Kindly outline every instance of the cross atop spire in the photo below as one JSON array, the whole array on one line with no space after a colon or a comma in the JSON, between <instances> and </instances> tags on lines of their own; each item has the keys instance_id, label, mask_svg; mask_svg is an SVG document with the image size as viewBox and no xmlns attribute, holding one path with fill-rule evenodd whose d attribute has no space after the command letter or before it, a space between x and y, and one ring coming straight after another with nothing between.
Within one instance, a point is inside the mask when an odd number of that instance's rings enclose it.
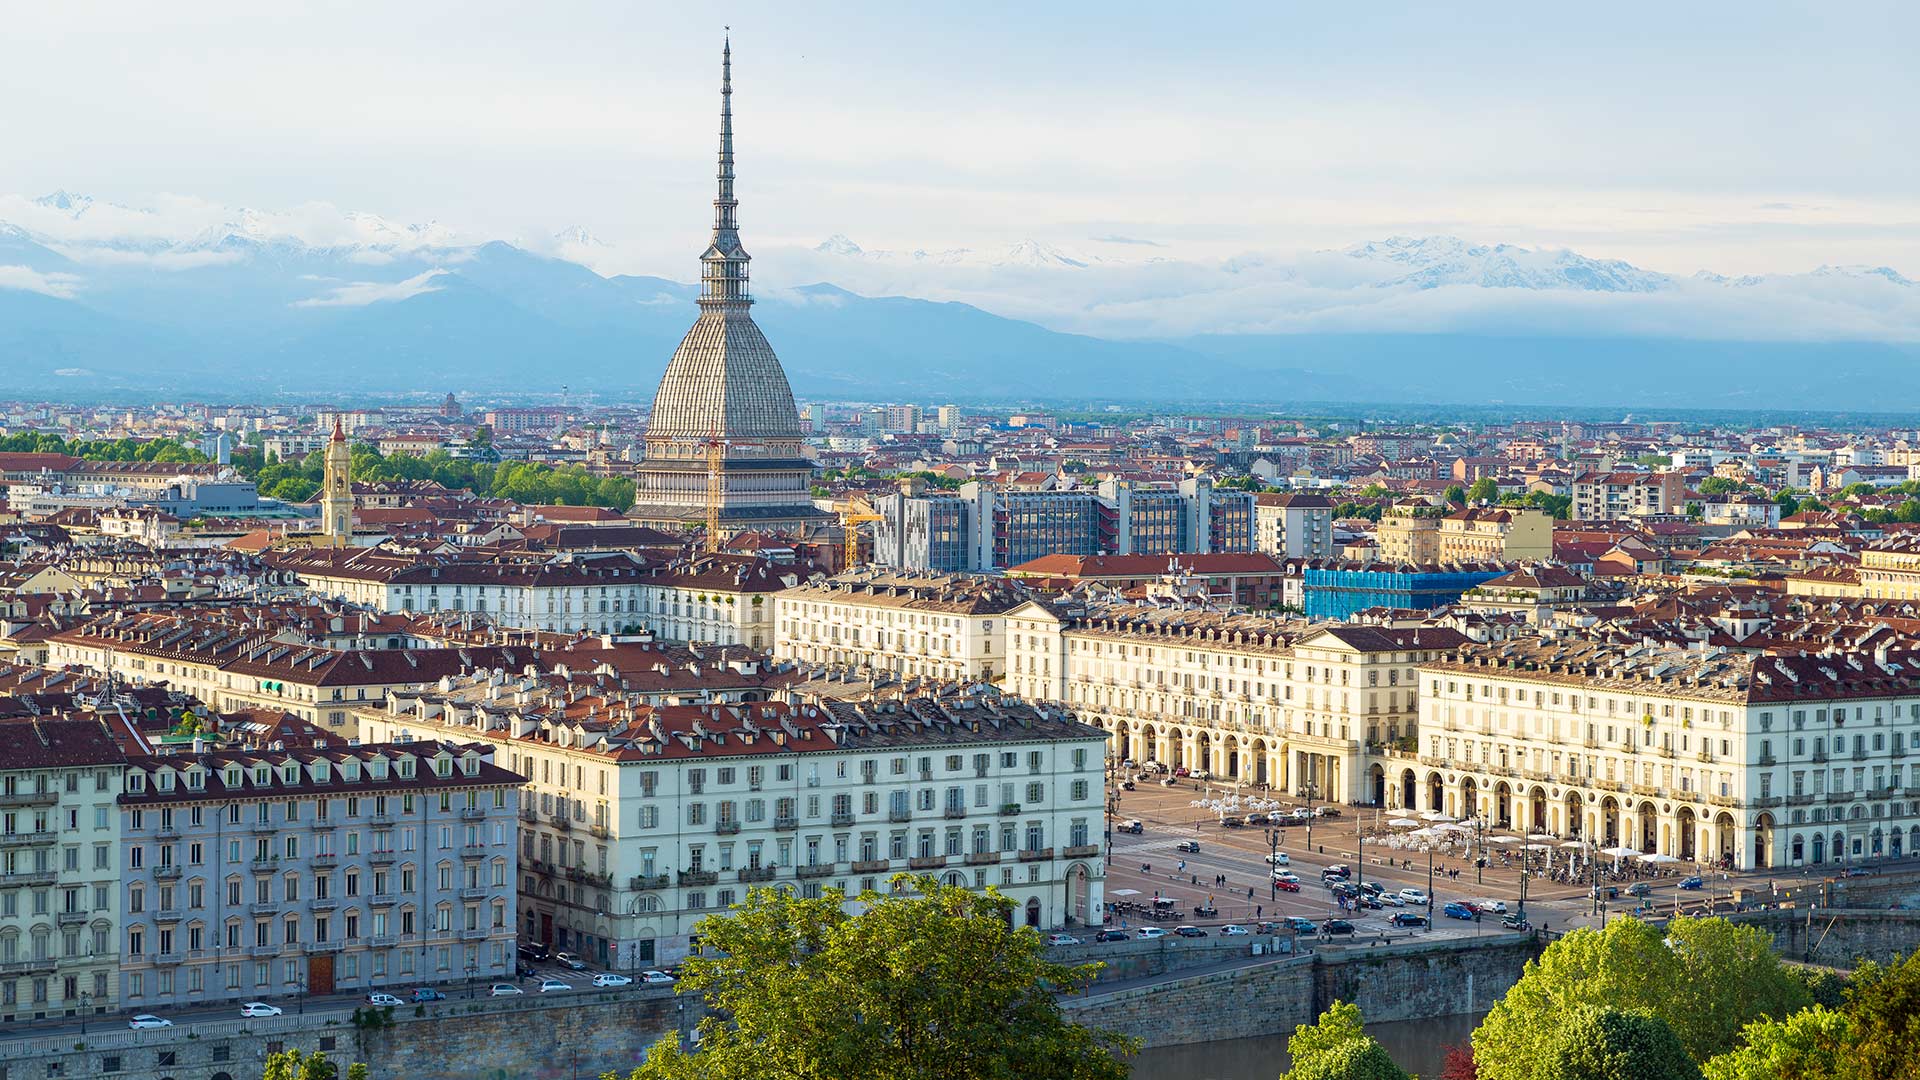
<instances>
[{"instance_id":1,"label":"cross atop spire","mask_svg":"<svg viewBox=\"0 0 1920 1080\"><path fill-rule=\"evenodd\" d=\"M749 257L741 245L738 234L737 203L734 190L734 157L731 100L731 55L729 34L723 42L723 66L720 140L713 231L709 247L702 255L702 289L700 300L702 306L743 306L751 302L747 287Z\"/></svg>"}]
</instances>

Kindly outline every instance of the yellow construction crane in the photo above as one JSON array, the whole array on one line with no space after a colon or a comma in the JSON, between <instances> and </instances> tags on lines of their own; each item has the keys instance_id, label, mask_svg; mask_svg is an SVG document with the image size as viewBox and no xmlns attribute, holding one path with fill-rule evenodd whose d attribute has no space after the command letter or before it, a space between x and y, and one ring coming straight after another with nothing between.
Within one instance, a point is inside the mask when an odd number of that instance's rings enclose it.
<instances>
[{"instance_id":1,"label":"yellow construction crane","mask_svg":"<svg viewBox=\"0 0 1920 1080\"><path fill-rule=\"evenodd\" d=\"M875 512L869 504L856 498L848 501L847 508L840 511L839 516L843 528L845 553L843 570L852 570L862 563L858 525L869 522L879 522L885 520L884 515Z\"/></svg>"}]
</instances>

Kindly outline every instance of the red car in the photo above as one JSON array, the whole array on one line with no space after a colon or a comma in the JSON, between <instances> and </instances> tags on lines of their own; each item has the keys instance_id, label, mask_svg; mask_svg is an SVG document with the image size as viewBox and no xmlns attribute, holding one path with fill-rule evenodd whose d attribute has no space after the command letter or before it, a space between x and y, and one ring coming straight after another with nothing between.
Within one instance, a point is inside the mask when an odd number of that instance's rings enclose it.
<instances>
[{"instance_id":1,"label":"red car","mask_svg":"<svg viewBox=\"0 0 1920 1080\"><path fill-rule=\"evenodd\" d=\"M1289 880L1276 880L1273 884L1276 889L1280 891L1294 892L1296 893L1300 891L1300 886L1297 881Z\"/></svg>"}]
</instances>

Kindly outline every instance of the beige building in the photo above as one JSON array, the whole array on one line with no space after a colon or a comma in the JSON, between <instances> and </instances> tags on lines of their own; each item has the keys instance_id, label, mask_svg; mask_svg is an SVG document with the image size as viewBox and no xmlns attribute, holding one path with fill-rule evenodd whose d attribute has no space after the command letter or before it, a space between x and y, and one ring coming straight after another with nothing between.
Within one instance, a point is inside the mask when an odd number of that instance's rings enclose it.
<instances>
[{"instance_id":1,"label":"beige building","mask_svg":"<svg viewBox=\"0 0 1920 1080\"><path fill-rule=\"evenodd\" d=\"M1553 521L1545 511L1535 508L1509 507L1466 508L1448 515L1437 522L1437 561L1443 563L1543 561L1552 558Z\"/></svg>"},{"instance_id":2,"label":"beige building","mask_svg":"<svg viewBox=\"0 0 1920 1080\"><path fill-rule=\"evenodd\" d=\"M1858 595L1871 599L1913 600L1920 597L1920 536L1906 533L1887 536L1871 544L1861 551L1858 572Z\"/></svg>"},{"instance_id":3,"label":"beige building","mask_svg":"<svg viewBox=\"0 0 1920 1080\"><path fill-rule=\"evenodd\" d=\"M356 709L357 730L365 741L436 739L493 744L496 760L528 777L519 827L521 938L580 953L594 964L624 970L674 962L687 955L696 922L743 899L753 886L787 888L809 897L830 886L851 893L881 887L897 872L929 873L966 888L996 887L1013 900L1023 922L1044 928L1085 922L1101 911L1104 735L1060 712L987 696L866 703L750 702L651 708L512 682L478 681L439 692L394 695L385 706Z\"/></svg>"},{"instance_id":4,"label":"beige building","mask_svg":"<svg viewBox=\"0 0 1920 1080\"><path fill-rule=\"evenodd\" d=\"M1397 564L1430 565L1440 561L1440 508L1422 506L1395 506L1384 514L1375 531L1376 549L1372 557L1381 562Z\"/></svg>"},{"instance_id":5,"label":"beige building","mask_svg":"<svg viewBox=\"0 0 1920 1080\"><path fill-rule=\"evenodd\" d=\"M778 593L774 597L774 656L809 664L887 671L900 676L963 681L991 680L1006 670L1006 613L1025 601L1025 594L998 577L867 567Z\"/></svg>"},{"instance_id":6,"label":"beige building","mask_svg":"<svg viewBox=\"0 0 1920 1080\"><path fill-rule=\"evenodd\" d=\"M1743 868L1814 865L1911 852L1920 846L1919 766L1907 764L1920 729L1920 676L1871 655L1785 657L1578 642L1534 642L1465 647L1420 665L1422 718L1417 754L1398 753L1388 765L1388 806L1433 810L1505 827L1670 855L1688 864L1728 862Z\"/></svg>"},{"instance_id":7,"label":"beige building","mask_svg":"<svg viewBox=\"0 0 1920 1080\"><path fill-rule=\"evenodd\" d=\"M1009 691L1062 704L1108 731L1116 759L1160 763L1223 781L1252 784L1354 804L1377 803L1384 795L1379 757L1390 746L1416 735L1418 710L1414 665L1466 642L1457 631L1438 627L1394 628L1119 605L1078 609L1034 600L1009 613Z\"/></svg>"}]
</instances>

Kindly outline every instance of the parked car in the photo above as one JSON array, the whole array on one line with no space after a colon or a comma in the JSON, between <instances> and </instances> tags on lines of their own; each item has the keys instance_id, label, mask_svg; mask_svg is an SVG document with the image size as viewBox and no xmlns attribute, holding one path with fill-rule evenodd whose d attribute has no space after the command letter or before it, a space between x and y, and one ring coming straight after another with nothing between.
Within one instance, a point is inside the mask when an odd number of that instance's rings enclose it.
<instances>
[{"instance_id":1,"label":"parked car","mask_svg":"<svg viewBox=\"0 0 1920 1080\"><path fill-rule=\"evenodd\" d=\"M1271 875L1274 880L1299 881L1297 874L1289 869L1274 869Z\"/></svg>"},{"instance_id":2,"label":"parked car","mask_svg":"<svg viewBox=\"0 0 1920 1080\"><path fill-rule=\"evenodd\" d=\"M1297 879L1276 877L1273 881L1273 888L1277 890L1296 893L1300 891L1300 885Z\"/></svg>"},{"instance_id":3,"label":"parked car","mask_svg":"<svg viewBox=\"0 0 1920 1080\"><path fill-rule=\"evenodd\" d=\"M1378 902L1386 907L1398 908L1405 906L1405 901L1395 893L1389 892L1381 892L1374 897Z\"/></svg>"},{"instance_id":4,"label":"parked car","mask_svg":"<svg viewBox=\"0 0 1920 1080\"><path fill-rule=\"evenodd\" d=\"M283 1015L283 1010L279 1007L259 1002L252 1002L241 1005L240 1013L243 1018L262 1018Z\"/></svg>"},{"instance_id":5,"label":"parked car","mask_svg":"<svg viewBox=\"0 0 1920 1080\"><path fill-rule=\"evenodd\" d=\"M1222 817L1219 822L1220 826L1226 828L1243 828L1245 823L1240 816L1235 815Z\"/></svg>"},{"instance_id":6,"label":"parked car","mask_svg":"<svg viewBox=\"0 0 1920 1080\"><path fill-rule=\"evenodd\" d=\"M584 960L571 953L561 951L553 956L554 962L567 969L577 971L586 969L588 965Z\"/></svg>"},{"instance_id":7,"label":"parked car","mask_svg":"<svg viewBox=\"0 0 1920 1080\"><path fill-rule=\"evenodd\" d=\"M1429 922L1427 917L1417 913L1408 911L1401 911L1393 914L1389 922L1396 927L1409 927L1414 928L1427 926Z\"/></svg>"},{"instance_id":8,"label":"parked car","mask_svg":"<svg viewBox=\"0 0 1920 1080\"><path fill-rule=\"evenodd\" d=\"M1297 916L1287 917L1286 924L1296 933L1314 933L1318 927L1311 919Z\"/></svg>"},{"instance_id":9,"label":"parked car","mask_svg":"<svg viewBox=\"0 0 1920 1080\"><path fill-rule=\"evenodd\" d=\"M1702 877L1695 875L1686 878L1679 882L1678 887L1683 890L1698 890L1703 888L1704 883Z\"/></svg>"},{"instance_id":10,"label":"parked car","mask_svg":"<svg viewBox=\"0 0 1920 1080\"><path fill-rule=\"evenodd\" d=\"M1137 932L1137 938L1145 940L1159 939L1168 936L1168 932L1164 927L1151 926L1140 928Z\"/></svg>"},{"instance_id":11,"label":"parked car","mask_svg":"<svg viewBox=\"0 0 1920 1080\"><path fill-rule=\"evenodd\" d=\"M541 942L519 944L516 951L522 957L528 960L537 962L549 959L551 955L549 947Z\"/></svg>"},{"instance_id":12,"label":"parked car","mask_svg":"<svg viewBox=\"0 0 1920 1080\"><path fill-rule=\"evenodd\" d=\"M1332 935L1352 935L1356 932L1353 922L1343 919L1329 919L1322 923L1319 929L1323 934Z\"/></svg>"},{"instance_id":13,"label":"parked car","mask_svg":"<svg viewBox=\"0 0 1920 1080\"><path fill-rule=\"evenodd\" d=\"M164 1028L173 1026L171 1021L151 1014L137 1014L129 1019L129 1028L134 1030Z\"/></svg>"},{"instance_id":14,"label":"parked car","mask_svg":"<svg viewBox=\"0 0 1920 1080\"><path fill-rule=\"evenodd\" d=\"M1424 906L1430 903L1430 897L1421 889L1409 887L1401 889L1399 895L1403 901L1412 904Z\"/></svg>"},{"instance_id":15,"label":"parked car","mask_svg":"<svg viewBox=\"0 0 1920 1080\"><path fill-rule=\"evenodd\" d=\"M1322 877L1337 877L1343 879L1350 878L1352 873L1351 868L1344 864L1335 864L1322 869Z\"/></svg>"},{"instance_id":16,"label":"parked car","mask_svg":"<svg viewBox=\"0 0 1920 1080\"><path fill-rule=\"evenodd\" d=\"M650 969L642 972L640 980L644 985L670 985L674 983L675 977L665 971Z\"/></svg>"},{"instance_id":17,"label":"parked car","mask_svg":"<svg viewBox=\"0 0 1920 1080\"><path fill-rule=\"evenodd\" d=\"M525 992L518 986L508 983L496 983L491 986L489 992L491 996L501 996L520 995Z\"/></svg>"},{"instance_id":18,"label":"parked car","mask_svg":"<svg viewBox=\"0 0 1920 1080\"><path fill-rule=\"evenodd\" d=\"M1220 926L1219 933L1223 936L1247 936L1249 933L1247 929L1241 926L1233 924Z\"/></svg>"},{"instance_id":19,"label":"parked car","mask_svg":"<svg viewBox=\"0 0 1920 1080\"><path fill-rule=\"evenodd\" d=\"M621 987L631 985L634 980L630 977L611 972L595 974L592 981L593 986L602 988Z\"/></svg>"},{"instance_id":20,"label":"parked car","mask_svg":"<svg viewBox=\"0 0 1920 1080\"><path fill-rule=\"evenodd\" d=\"M1265 861L1271 865L1276 866L1290 866L1290 855L1285 852L1274 852L1265 857Z\"/></svg>"},{"instance_id":21,"label":"parked car","mask_svg":"<svg viewBox=\"0 0 1920 1080\"><path fill-rule=\"evenodd\" d=\"M1646 897L1652 894L1652 887L1650 883L1643 881L1639 881L1631 884L1627 889L1628 895L1636 897Z\"/></svg>"},{"instance_id":22,"label":"parked car","mask_svg":"<svg viewBox=\"0 0 1920 1080\"><path fill-rule=\"evenodd\" d=\"M1480 912L1505 916L1508 912L1508 908L1503 901L1495 899L1478 899L1470 902L1471 906Z\"/></svg>"},{"instance_id":23,"label":"parked car","mask_svg":"<svg viewBox=\"0 0 1920 1080\"><path fill-rule=\"evenodd\" d=\"M404 1004L400 998L389 993L375 992L367 995L365 1001L370 1005L377 1007L398 1007Z\"/></svg>"},{"instance_id":24,"label":"parked car","mask_svg":"<svg viewBox=\"0 0 1920 1080\"><path fill-rule=\"evenodd\" d=\"M1336 818L1340 816L1341 812L1337 806L1329 805L1323 805L1314 808L1313 815L1317 817L1332 818Z\"/></svg>"},{"instance_id":25,"label":"parked car","mask_svg":"<svg viewBox=\"0 0 1920 1080\"><path fill-rule=\"evenodd\" d=\"M1176 851L1184 853L1198 853L1200 850L1200 845L1198 841L1190 840L1176 843Z\"/></svg>"},{"instance_id":26,"label":"parked car","mask_svg":"<svg viewBox=\"0 0 1920 1080\"><path fill-rule=\"evenodd\" d=\"M1271 824L1281 824L1289 820L1289 816L1285 811L1275 810L1267 813L1267 821Z\"/></svg>"},{"instance_id":27,"label":"parked car","mask_svg":"<svg viewBox=\"0 0 1920 1080\"><path fill-rule=\"evenodd\" d=\"M1373 881L1367 881L1359 884L1357 887L1360 891L1370 896L1377 896L1385 891L1381 885Z\"/></svg>"},{"instance_id":28,"label":"parked car","mask_svg":"<svg viewBox=\"0 0 1920 1080\"><path fill-rule=\"evenodd\" d=\"M1138 767L1137 763L1132 759L1125 759L1121 764L1122 769L1137 769Z\"/></svg>"},{"instance_id":29,"label":"parked car","mask_svg":"<svg viewBox=\"0 0 1920 1080\"><path fill-rule=\"evenodd\" d=\"M1381 910L1384 906L1380 900L1366 893L1358 893L1351 898L1356 908L1363 908L1373 910Z\"/></svg>"},{"instance_id":30,"label":"parked car","mask_svg":"<svg viewBox=\"0 0 1920 1080\"><path fill-rule=\"evenodd\" d=\"M1443 914L1448 917L1469 921L1476 920L1478 916L1474 909L1466 904L1458 902L1450 902L1443 907Z\"/></svg>"},{"instance_id":31,"label":"parked car","mask_svg":"<svg viewBox=\"0 0 1920 1080\"><path fill-rule=\"evenodd\" d=\"M1304 821L1312 816L1312 811L1304 807L1298 807L1289 812L1288 817L1296 822L1300 821Z\"/></svg>"},{"instance_id":32,"label":"parked car","mask_svg":"<svg viewBox=\"0 0 1920 1080\"><path fill-rule=\"evenodd\" d=\"M1094 937L1094 941L1102 943L1109 942L1131 940L1131 935L1125 930L1106 929L1098 932Z\"/></svg>"},{"instance_id":33,"label":"parked car","mask_svg":"<svg viewBox=\"0 0 1920 1080\"><path fill-rule=\"evenodd\" d=\"M1516 915L1509 915L1502 919L1502 925L1504 929L1525 932L1531 931L1532 927L1530 922Z\"/></svg>"},{"instance_id":34,"label":"parked car","mask_svg":"<svg viewBox=\"0 0 1920 1080\"><path fill-rule=\"evenodd\" d=\"M1210 771L1203 769L1191 771L1189 775L1193 779L1200 781L1207 781L1211 779L1211 775Z\"/></svg>"},{"instance_id":35,"label":"parked car","mask_svg":"<svg viewBox=\"0 0 1920 1080\"><path fill-rule=\"evenodd\" d=\"M1189 770L1184 766L1173 768L1172 775L1175 777L1184 778L1189 776Z\"/></svg>"},{"instance_id":36,"label":"parked car","mask_svg":"<svg viewBox=\"0 0 1920 1080\"><path fill-rule=\"evenodd\" d=\"M1065 946L1082 944L1081 939L1072 935L1063 933L1051 933L1047 939L1047 944L1055 946Z\"/></svg>"},{"instance_id":37,"label":"parked car","mask_svg":"<svg viewBox=\"0 0 1920 1080\"><path fill-rule=\"evenodd\" d=\"M410 999L413 1003L422 1003L445 1000L445 995L439 991L429 987L417 987L411 992Z\"/></svg>"},{"instance_id":38,"label":"parked car","mask_svg":"<svg viewBox=\"0 0 1920 1080\"><path fill-rule=\"evenodd\" d=\"M548 977L540 980L538 987L540 993L569 991L573 989L573 985L560 979Z\"/></svg>"},{"instance_id":39,"label":"parked car","mask_svg":"<svg viewBox=\"0 0 1920 1080\"><path fill-rule=\"evenodd\" d=\"M1252 813L1245 816L1245 824L1249 827L1259 827L1266 823L1264 815L1257 813Z\"/></svg>"},{"instance_id":40,"label":"parked car","mask_svg":"<svg viewBox=\"0 0 1920 1080\"><path fill-rule=\"evenodd\" d=\"M1191 925L1183 925L1175 927L1174 934L1183 938L1201 938L1209 936L1207 931L1199 927Z\"/></svg>"},{"instance_id":41,"label":"parked car","mask_svg":"<svg viewBox=\"0 0 1920 1080\"><path fill-rule=\"evenodd\" d=\"M1138 835L1143 833L1143 822L1138 819L1128 819L1120 824L1119 829L1120 832Z\"/></svg>"}]
</instances>

